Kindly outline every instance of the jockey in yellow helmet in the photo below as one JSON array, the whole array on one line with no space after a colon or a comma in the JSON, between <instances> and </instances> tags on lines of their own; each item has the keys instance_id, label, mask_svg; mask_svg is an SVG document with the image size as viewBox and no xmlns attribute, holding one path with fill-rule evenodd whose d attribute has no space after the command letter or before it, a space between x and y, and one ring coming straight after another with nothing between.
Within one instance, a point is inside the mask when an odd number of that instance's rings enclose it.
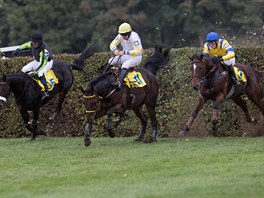
<instances>
[{"instance_id":1,"label":"jockey in yellow helmet","mask_svg":"<svg viewBox=\"0 0 264 198\"><path fill-rule=\"evenodd\" d=\"M142 60L142 54L143 50L140 37L139 36L136 32L132 31L130 24L126 23L122 23L119 27L118 31L118 35L115 38L111 43L110 46L110 50L114 52L115 57L114 57L109 60L109 64L114 65L121 64L121 71L118 80L114 85L118 91L119 89L120 91L121 85L126 75L129 68L134 67L140 64ZM118 46L120 43L122 47L119 51Z\"/></svg>"}]
</instances>

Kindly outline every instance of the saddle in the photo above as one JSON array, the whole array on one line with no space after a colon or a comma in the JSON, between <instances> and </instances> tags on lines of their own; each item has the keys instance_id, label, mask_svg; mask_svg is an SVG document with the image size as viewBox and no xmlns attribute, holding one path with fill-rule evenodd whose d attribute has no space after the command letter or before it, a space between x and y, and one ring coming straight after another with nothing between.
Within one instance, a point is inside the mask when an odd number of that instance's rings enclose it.
<instances>
[{"instance_id":1,"label":"saddle","mask_svg":"<svg viewBox=\"0 0 264 198\"><path fill-rule=\"evenodd\" d=\"M56 83L57 85L59 81L58 80L58 79L53 71L54 70L48 70L50 71L46 72L45 76L48 89L48 91L54 90L53 89ZM43 91L45 90L44 86L38 78L31 78L35 81L36 81L39 86L40 86L42 92ZM33 72L28 73L30 74Z\"/></svg>"}]
</instances>

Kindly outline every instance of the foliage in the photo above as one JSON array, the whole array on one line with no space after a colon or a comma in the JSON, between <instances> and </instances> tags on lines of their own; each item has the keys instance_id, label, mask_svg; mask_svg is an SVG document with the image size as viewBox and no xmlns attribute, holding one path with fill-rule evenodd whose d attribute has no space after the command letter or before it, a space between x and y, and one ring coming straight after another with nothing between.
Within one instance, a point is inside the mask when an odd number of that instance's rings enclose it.
<instances>
[{"instance_id":1,"label":"foliage","mask_svg":"<svg viewBox=\"0 0 264 198\"><path fill-rule=\"evenodd\" d=\"M160 126L158 137L171 137L177 135L184 122L188 119L194 107L198 93L187 83L190 79L190 61L187 56L202 52L200 48L180 48L171 50L169 61L165 68L161 69L157 75L160 85L160 90L158 100L157 115ZM73 71L74 75L74 83L72 88L67 97L61 113L56 119L52 129L47 133L51 136L78 136L83 135L86 122L85 119L85 109L79 100L82 95L80 87L86 88L88 82L97 76L99 72L99 68L106 63L111 56L111 53L104 52L102 53L96 53L85 62L84 72ZM252 113L260 122L254 126L245 122L244 115L241 109L231 102L228 102L220 106L220 131L223 136L263 135L263 121L260 113L252 103L247 102ZM0 114L0 137L16 137L29 135L22 125L20 125L22 119L17 109L13 96L8 108L1 109ZM236 51L238 63L251 64L260 72L264 73L264 48L237 48ZM138 133L140 122L132 111L128 111L125 115L124 119L118 125L119 117L114 117L115 129L117 136L130 136ZM212 103L208 102L195 121L191 131L191 135L205 135L210 134L211 122ZM19 57L0 61L0 74L20 71L23 65L32 60L30 57L23 58ZM55 109L57 98L41 109L40 126L45 129L48 118ZM104 129L106 118L98 119L94 128L93 136L106 136ZM78 56L76 55L56 55L55 59L70 63ZM145 51L143 58L145 60L153 50L149 49Z\"/></svg>"},{"instance_id":2,"label":"foliage","mask_svg":"<svg viewBox=\"0 0 264 198\"><path fill-rule=\"evenodd\" d=\"M98 1L86 0L58 0L53 2L46 0L34 1L36 0L22 0L4 1L0 8L0 19L1 25L0 29L1 41L1 46L8 46L22 44L28 40L33 31L39 31L43 32L45 40L49 43L54 53L78 53L90 43L96 43L100 45L102 50L107 50L110 43L114 38L117 33L117 29L120 24L125 21L129 22L134 30L141 36L143 47L147 49L153 46L157 42L170 44L173 47L182 47L191 46L198 47L203 45L206 34L210 31L217 31L222 36L237 46L262 46L264 41L260 36L264 17L263 11L264 5L261 0L226 0L222 1L214 0L156 0L152 1L134 0L123 1L117 0L102 0Z\"/></svg>"}]
</instances>

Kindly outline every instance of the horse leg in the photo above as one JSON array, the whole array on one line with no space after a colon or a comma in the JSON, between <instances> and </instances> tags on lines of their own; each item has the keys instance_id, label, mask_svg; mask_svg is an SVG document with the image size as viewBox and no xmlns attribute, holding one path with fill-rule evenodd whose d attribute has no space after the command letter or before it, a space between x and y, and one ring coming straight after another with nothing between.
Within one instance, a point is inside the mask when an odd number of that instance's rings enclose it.
<instances>
[{"instance_id":1,"label":"horse leg","mask_svg":"<svg viewBox=\"0 0 264 198\"><path fill-rule=\"evenodd\" d=\"M62 105L64 101L68 90L63 90L63 91L59 93L59 97L57 106L55 111L51 117L49 118L49 122L54 121L56 117L60 112L62 109Z\"/></svg>"},{"instance_id":2,"label":"horse leg","mask_svg":"<svg viewBox=\"0 0 264 198\"><path fill-rule=\"evenodd\" d=\"M259 95L249 94L248 97L254 104L258 107L262 114L263 117L264 115L264 103L263 103L261 95Z\"/></svg>"},{"instance_id":3,"label":"horse leg","mask_svg":"<svg viewBox=\"0 0 264 198\"><path fill-rule=\"evenodd\" d=\"M198 115L199 111L200 111L207 100L201 96L198 96L198 97L197 101L196 106L190 117L187 122L183 127L177 136L182 137L187 135L187 133L191 127L192 124L197 115Z\"/></svg>"},{"instance_id":4,"label":"horse leg","mask_svg":"<svg viewBox=\"0 0 264 198\"><path fill-rule=\"evenodd\" d=\"M110 137L113 138L115 137L115 134L113 130L113 127L112 114L108 114L107 117L107 123L106 128Z\"/></svg>"},{"instance_id":5,"label":"horse leg","mask_svg":"<svg viewBox=\"0 0 264 198\"><path fill-rule=\"evenodd\" d=\"M233 100L235 103L237 105L242 109L245 114L245 119L246 117L247 122L255 122L255 119L254 118L250 116L246 103L246 102L245 100L240 97L242 96L239 96L234 99Z\"/></svg>"},{"instance_id":6,"label":"horse leg","mask_svg":"<svg viewBox=\"0 0 264 198\"><path fill-rule=\"evenodd\" d=\"M90 139L92 131L93 123L92 118L91 121L90 119L86 125L84 135L84 145L86 146L90 146L91 142L91 139Z\"/></svg>"},{"instance_id":7,"label":"horse leg","mask_svg":"<svg viewBox=\"0 0 264 198\"><path fill-rule=\"evenodd\" d=\"M217 136L219 135L218 132L217 123L218 125L218 111L219 105L225 101L224 98L225 100L225 95L222 93L220 93L217 97L215 101L213 103L213 109L211 121L212 121L212 132L213 136Z\"/></svg>"},{"instance_id":8,"label":"horse leg","mask_svg":"<svg viewBox=\"0 0 264 198\"><path fill-rule=\"evenodd\" d=\"M144 136L146 131L147 123L147 118L143 111L142 110L142 106L138 106L140 107L133 108L133 110L136 115L140 120L141 122L141 129L139 130L138 139L137 137L136 141L142 141L144 140Z\"/></svg>"},{"instance_id":9,"label":"horse leg","mask_svg":"<svg viewBox=\"0 0 264 198\"><path fill-rule=\"evenodd\" d=\"M30 116L27 110L28 109L20 108L20 112L24 122L25 126L31 133L31 140L35 140L36 138L36 130L31 126L33 125L29 124Z\"/></svg>"},{"instance_id":10,"label":"horse leg","mask_svg":"<svg viewBox=\"0 0 264 198\"><path fill-rule=\"evenodd\" d=\"M156 139L158 127L158 122L156 116L155 106L150 106L146 105L147 110L151 121L152 129L151 140L150 140L151 142L156 141L157 141Z\"/></svg>"}]
</instances>

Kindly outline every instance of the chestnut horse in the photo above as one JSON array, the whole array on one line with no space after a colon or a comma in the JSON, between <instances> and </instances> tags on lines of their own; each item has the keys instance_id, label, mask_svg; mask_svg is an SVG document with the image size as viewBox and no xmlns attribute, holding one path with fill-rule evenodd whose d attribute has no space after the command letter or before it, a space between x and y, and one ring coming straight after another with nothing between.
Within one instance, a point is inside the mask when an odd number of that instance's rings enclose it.
<instances>
[{"instance_id":1,"label":"chestnut horse","mask_svg":"<svg viewBox=\"0 0 264 198\"><path fill-rule=\"evenodd\" d=\"M85 49L75 61L74 64L65 63L60 61L54 61L52 69L58 79L58 84L55 84L53 89L49 93L50 96L42 101L41 100L42 93L41 88L36 82L30 75L22 73L17 73L4 75L0 80L0 105L3 106L7 101L7 99L12 92L15 97L16 102L18 106L26 128L31 132L32 136L31 140L35 140L37 135L46 135L45 132L38 128L38 120L41 106L43 106L57 95L59 95L58 102L57 106L53 115L49 118L49 122L53 121L62 109L62 105L68 92L73 84L73 76L72 69L82 71L84 66L84 60L93 55L98 49L97 45L92 45ZM30 115L28 111L32 111L33 115L33 119L32 123L29 122L30 118Z\"/></svg>"},{"instance_id":2,"label":"chestnut horse","mask_svg":"<svg viewBox=\"0 0 264 198\"><path fill-rule=\"evenodd\" d=\"M111 71L104 73L91 81L88 86L83 92L84 95L82 101L86 109L87 117L87 122L84 135L84 142L85 146L89 146L91 143L90 139L94 120L107 114L107 130L110 137L115 137L112 127L112 113L122 114L128 109L132 109L141 122L141 128L137 140L141 141L144 140L147 124L147 118L141 107L145 104L152 126L152 133L149 142L156 141L158 127L158 123L155 110L159 87L158 81L155 76L156 72L165 64L167 63L170 49L164 49L161 47L157 46L154 53L148 58L144 65L144 68L134 69L140 73L147 84L143 87L135 88L130 88L124 84L122 86L120 91L115 91L112 84L117 81L117 75L115 72Z\"/></svg>"},{"instance_id":3,"label":"chestnut horse","mask_svg":"<svg viewBox=\"0 0 264 198\"><path fill-rule=\"evenodd\" d=\"M256 122L255 118L251 117L248 110L246 103L244 99L240 96L245 93L250 100L257 106L264 116L264 105L262 101L263 93L260 80L259 74L255 71L253 67L240 64L236 63L235 65L240 71L244 72L246 78L246 82L241 82L240 85L236 86L233 85L233 80L228 73L226 69L221 63L215 64L212 62L211 58L206 56L196 54L191 58L192 64L192 87L197 90L199 90L199 94L195 108L187 122L183 127L178 136L183 136L187 134L194 120L208 99L213 101L212 126L212 133L215 137L219 135L217 131L218 115L218 109L219 105L229 99L231 99L244 111L247 122Z\"/></svg>"}]
</instances>

